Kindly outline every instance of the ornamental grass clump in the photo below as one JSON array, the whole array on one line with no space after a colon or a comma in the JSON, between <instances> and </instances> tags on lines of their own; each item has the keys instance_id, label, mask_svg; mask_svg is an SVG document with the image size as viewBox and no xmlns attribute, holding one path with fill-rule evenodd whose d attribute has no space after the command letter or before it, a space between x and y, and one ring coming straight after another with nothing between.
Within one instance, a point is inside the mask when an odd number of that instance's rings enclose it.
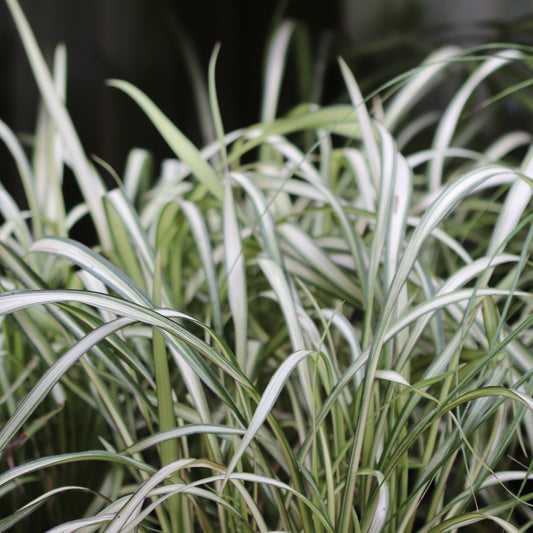
<instances>
[{"instance_id":1,"label":"ornamental grass clump","mask_svg":"<svg viewBox=\"0 0 533 533\"><path fill-rule=\"evenodd\" d=\"M49 71L16 0L6 0L21 37L43 100L30 156L7 125L0 122L0 135L17 164L29 209L22 209L0 186L0 417L0 531L213 531L360 532L527 531L532 525L533 383L531 269L533 156L531 133L507 129L497 118L512 105L531 113L529 49L497 46L466 50L449 47L435 51L421 64L365 99L349 67L338 60L349 101L334 105L298 104L287 114L277 114L286 56L297 27L288 21L275 32L268 46L260 122L226 133L217 97L215 70L218 47L210 60L207 91L214 140L199 151L146 95L124 80L108 84L136 102L175 153L154 177L149 153L133 149L116 187L107 189L100 174L109 169L88 159L65 107L66 50L59 46ZM461 81L440 111L431 107L435 88L449 79ZM71 239L72 229L82 223L94 227L98 241L94 246ZM63 194L66 177L75 179L84 201L69 207Z\"/></svg>"}]
</instances>

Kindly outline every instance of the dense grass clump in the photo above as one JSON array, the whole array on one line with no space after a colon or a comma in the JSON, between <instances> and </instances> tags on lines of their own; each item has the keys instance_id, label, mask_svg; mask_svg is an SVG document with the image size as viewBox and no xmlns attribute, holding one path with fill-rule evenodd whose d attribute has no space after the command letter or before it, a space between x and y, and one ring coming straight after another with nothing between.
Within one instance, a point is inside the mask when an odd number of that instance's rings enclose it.
<instances>
[{"instance_id":1,"label":"dense grass clump","mask_svg":"<svg viewBox=\"0 0 533 533\"><path fill-rule=\"evenodd\" d=\"M262 111L258 124L227 134L217 100L214 53L209 67L207 93L214 141L199 151L146 95L125 81L109 82L137 103L177 155L154 177L149 153L132 149L125 171L111 191L103 184L100 168L84 152L65 107L65 50L59 47L49 72L16 0L7 0L25 47L43 100L30 157L7 125L0 123L0 136L17 162L29 209L23 211L0 186L0 420L0 530L95 531L251 531L360 532L527 531L533 523L531 454L533 450L531 272L533 150L530 132L508 130L497 117L512 105L530 114L533 101L528 93L530 50L497 46L476 50L441 49L365 101L348 66L338 61L350 100L336 106L301 103L283 117L276 113L286 55L296 26L287 22L274 34L267 50ZM460 83L442 109L432 107L435 88L452 75ZM93 227L99 241L92 247L69 238L79 223ZM69 207L63 193L66 176L76 180L84 202Z\"/></svg>"}]
</instances>

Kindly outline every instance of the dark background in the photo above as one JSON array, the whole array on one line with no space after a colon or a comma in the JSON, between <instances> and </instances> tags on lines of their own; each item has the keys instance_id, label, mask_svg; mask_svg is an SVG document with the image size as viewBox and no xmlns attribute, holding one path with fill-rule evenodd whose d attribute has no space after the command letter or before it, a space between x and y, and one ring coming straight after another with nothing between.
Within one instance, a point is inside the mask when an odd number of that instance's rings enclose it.
<instances>
[{"instance_id":1,"label":"dark background","mask_svg":"<svg viewBox=\"0 0 533 533\"><path fill-rule=\"evenodd\" d=\"M128 0L21 0L21 4L46 58L50 60L57 42L66 42L68 57L67 106L86 150L106 160L120 173L130 147L141 146L154 150L159 157L172 155L141 111L122 93L105 85L105 79L114 78L127 80L140 88L197 144L203 145L190 77L186 66L183 38L188 38L206 77L209 58L216 42L220 41L222 45L217 66L218 97L227 131L258 121L259 114L263 52L268 31L275 20L284 15L306 20L315 36L324 29L334 29L338 24L338 15L334 3L322 12L308 10L306 1L290 2L286 10L276 10L276 2L255 2L242 0L185 2ZM0 118L16 132L32 132L35 125L38 94L25 54L6 5L0 2ZM2 156L7 154L2 146Z\"/></svg>"},{"instance_id":2,"label":"dark background","mask_svg":"<svg viewBox=\"0 0 533 533\"><path fill-rule=\"evenodd\" d=\"M126 95L105 85L105 79L118 78L132 82L147 94L180 129L198 145L203 143L193 91L185 60L185 46L196 54L205 77L210 55L217 40L222 44L217 65L218 96L226 131L254 123L259 117L264 52L268 36L278 21L290 17L307 28L311 50L315 57L324 42L329 42L326 82L321 103L329 103L343 97L343 87L336 63L336 55L342 55L349 63L364 91L368 91L398 73L417 64L436 45L451 42L467 45L496 40L528 42L531 28L528 1L482 1L483 10L479 10L478 1L433 3L427 0L375 0L371 2L354 0L313 1L309 0L212 0L208 1L134 0L19 0L46 58L51 58L57 42L66 42L68 53L68 78L67 105L86 151L107 161L121 175L129 149L138 146L150 149L158 159L172 155L144 115ZM35 125L38 95L29 66L5 2L0 2L0 118L17 133L32 132ZM295 66L290 61L281 106L282 112L299 101ZM9 189L16 189L16 170L5 147L0 146L0 180ZM453 3L462 6L459 11L454 11Z\"/></svg>"}]
</instances>

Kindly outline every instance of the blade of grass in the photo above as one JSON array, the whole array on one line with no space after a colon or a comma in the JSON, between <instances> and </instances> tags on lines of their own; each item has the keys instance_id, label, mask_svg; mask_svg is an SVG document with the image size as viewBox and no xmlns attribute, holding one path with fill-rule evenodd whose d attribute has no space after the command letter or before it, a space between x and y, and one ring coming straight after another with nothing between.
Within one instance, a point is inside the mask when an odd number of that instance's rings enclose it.
<instances>
[{"instance_id":1,"label":"blade of grass","mask_svg":"<svg viewBox=\"0 0 533 533\"><path fill-rule=\"evenodd\" d=\"M41 403L43 399L74 363L95 345L112 333L134 322L134 319L128 318L120 318L96 329L78 342L51 366L42 376L37 384L18 406L15 412L0 430L0 452L14 438L24 423Z\"/></svg>"},{"instance_id":2,"label":"blade of grass","mask_svg":"<svg viewBox=\"0 0 533 533\"><path fill-rule=\"evenodd\" d=\"M111 246L110 238L101 202L101 198L105 191L104 186L98 174L87 158L71 120L57 92L54 82L42 55L29 24L16 0L5 0L12 15L20 35L41 94L50 114L55 120L63 142L67 149L69 157L69 162L72 166L80 189L92 215L95 227L103 247L107 249Z\"/></svg>"},{"instance_id":3,"label":"blade of grass","mask_svg":"<svg viewBox=\"0 0 533 533\"><path fill-rule=\"evenodd\" d=\"M159 424L160 431L172 430L177 425L173 407L172 388L170 381L170 373L167 358L167 352L164 338L155 326L152 333L157 401ZM187 503L182 499L170 498L169 503L169 511L170 521L173 533L183 530L190 519ZM166 440L160 444L161 465L168 465L178 460L179 456L177 439ZM161 304L161 268L159 255L156 260L155 273L153 284L153 297L155 302Z\"/></svg>"},{"instance_id":4,"label":"blade of grass","mask_svg":"<svg viewBox=\"0 0 533 533\"><path fill-rule=\"evenodd\" d=\"M407 279L424 241L438 224L462 198L477 186L492 176L510 173L506 167L488 166L481 169L477 169L463 176L448 186L444 192L432 205L427 211L412 236L401 260L390 288L388 299L382 312L370 350L363 387L363 393L350 460L347 479L343 497L343 503L339 520L339 531L345 533L349 531L354 494L355 482L361 456L375 375L385 341L385 336L400 292Z\"/></svg>"},{"instance_id":5,"label":"blade of grass","mask_svg":"<svg viewBox=\"0 0 533 533\"><path fill-rule=\"evenodd\" d=\"M277 110L283 73L285 68L286 58L289 42L295 28L294 22L289 21L284 21L276 30L272 38L267 51L264 79L264 88L260 115L262 123L271 123L275 118Z\"/></svg>"},{"instance_id":6,"label":"blade of grass","mask_svg":"<svg viewBox=\"0 0 533 533\"><path fill-rule=\"evenodd\" d=\"M13 157L15 161L17 168L24 190L25 195L32 217L33 231L33 235L38 238L42 235L42 222L39 213L39 208L35 192L35 179L32 170L22 147L14 134L11 130L4 122L0 120L0 138L4 143ZM11 220L7 215L5 220Z\"/></svg>"},{"instance_id":7,"label":"blade of grass","mask_svg":"<svg viewBox=\"0 0 533 533\"><path fill-rule=\"evenodd\" d=\"M247 369L248 308L246 276L245 267L245 257L241 239L239 224L237 218L236 208L230 179L228 175L225 183L223 217L224 239L224 255L228 298L233 321L235 336L235 352L240 368Z\"/></svg>"},{"instance_id":8,"label":"blade of grass","mask_svg":"<svg viewBox=\"0 0 533 533\"><path fill-rule=\"evenodd\" d=\"M339 63L345 84L348 90L353 107L355 111L361 132L361 136L365 151L368 166L376 188L378 188L381 170L379 166L380 158L378 145L373 128L372 121L369 114L364 100L358 85L354 77L346 63L339 57Z\"/></svg>"},{"instance_id":9,"label":"blade of grass","mask_svg":"<svg viewBox=\"0 0 533 533\"><path fill-rule=\"evenodd\" d=\"M127 82L119 80L109 80L108 85L119 89L132 98L146 114L166 142L176 155L179 158L188 165L192 173L206 188L211 193L218 199L222 201L223 191L220 181L212 167L204 160L196 147L183 134L156 106L147 96L134 86Z\"/></svg>"},{"instance_id":10,"label":"blade of grass","mask_svg":"<svg viewBox=\"0 0 533 533\"><path fill-rule=\"evenodd\" d=\"M21 290L8 293L0 294L0 314L8 313L41 304L57 303L70 301L82 303L99 308L143 322L147 324L159 327L162 331L166 331L208 358L227 371L239 383L249 387L248 381L238 369L209 345L186 330L173 321L153 310L130 302L102 294L71 290L40 291L30 290ZM196 353L181 350L180 354L201 380L218 395L234 413L236 417L240 419L240 411L227 391L203 359ZM168 342L172 342L172 337L167 337Z\"/></svg>"},{"instance_id":11,"label":"blade of grass","mask_svg":"<svg viewBox=\"0 0 533 533\"><path fill-rule=\"evenodd\" d=\"M189 223L189 226L193 235L204 270L213 311L213 316L214 328L218 335L222 335L222 313L220 305L220 292L213 255L213 251L211 246L209 233L204 219L197 205L188 201L182 201L180 205Z\"/></svg>"},{"instance_id":12,"label":"blade of grass","mask_svg":"<svg viewBox=\"0 0 533 533\"><path fill-rule=\"evenodd\" d=\"M434 140L433 147L435 151L435 155L431 160L429 166L429 191L435 191L441 185L443 169L443 158L442 153L449 145L451 141L461 114L466 103L475 89L482 81L496 70L503 67L511 61L517 59L522 56L517 50L506 50L488 59L478 67L455 95L441 119Z\"/></svg>"}]
</instances>

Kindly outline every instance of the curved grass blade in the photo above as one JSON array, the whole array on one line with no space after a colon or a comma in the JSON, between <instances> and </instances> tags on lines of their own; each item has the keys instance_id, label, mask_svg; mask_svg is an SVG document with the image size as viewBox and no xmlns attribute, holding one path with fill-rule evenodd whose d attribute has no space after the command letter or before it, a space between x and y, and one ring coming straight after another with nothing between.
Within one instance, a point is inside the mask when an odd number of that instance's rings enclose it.
<instances>
[{"instance_id":1,"label":"curved grass blade","mask_svg":"<svg viewBox=\"0 0 533 533\"><path fill-rule=\"evenodd\" d=\"M169 333L169 343L175 335L179 340L193 348L223 369L236 381L246 387L250 387L247 379L229 360L223 357L209 345L186 330L181 326L154 310L123 300L103 294L69 290L21 290L0 294L0 314L5 314L36 305L66 302L77 302L107 310L118 315L122 315L156 327ZM202 358L190 351L179 351L181 356L205 384L222 399L240 420L241 415L233 400L214 373Z\"/></svg>"},{"instance_id":2,"label":"curved grass blade","mask_svg":"<svg viewBox=\"0 0 533 533\"><path fill-rule=\"evenodd\" d=\"M408 210L411 203L412 186L412 174L403 156L398 152L395 153L396 162L394 166L395 170L390 220L388 229L385 250L385 259L386 281L389 287L395 274L397 265L400 259L406 231Z\"/></svg>"},{"instance_id":3,"label":"curved grass blade","mask_svg":"<svg viewBox=\"0 0 533 533\"><path fill-rule=\"evenodd\" d=\"M15 135L11 130L4 122L0 120L0 138L5 144L12 156L16 164L19 176L22 182L26 199L32 216L33 228L33 235L38 238L42 235L42 227L41 218L39 214L39 208L35 191L35 178L26 156L24 150L17 139ZM12 220L6 216L6 220Z\"/></svg>"},{"instance_id":4,"label":"curved grass blade","mask_svg":"<svg viewBox=\"0 0 533 533\"><path fill-rule=\"evenodd\" d=\"M433 230L458 202L479 185L491 177L503 174L515 174L504 167L493 165L479 169L473 170L450 184L431 206L422 218L411 238L405 250L390 288L388 298L384 308L370 349L363 389L363 393L354 441L339 523L339 531L345 533L349 530L350 514L354 498L355 480L359 466L371 397L375 376L385 339L386 332L393 314L397 299L418 256L423 243Z\"/></svg>"},{"instance_id":5,"label":"curved grass blade","mask_svg":"<svg viewBox=\"0 0 533 533\"><path fill-rule=\"evenodd\" d=\"M122 452L129 455L133 455L148 448L170 439L177 439L191 435L208 434L212 434L216 436L227 436L242 435L246 432L242 429L215 424L194 424L175 428L169 430L155 433L141 440L132 446L129 447Z\"/></svg>"},{"instance_id":6,"label":"curved grass blade","mask_svg":"<svg viewBox=\"0 0 533 533\"><path fill-rule=\"evenodd\" d=\"M368 165L371 171L371 175L377 188L379 182L381 170L380 165L379 149L373 128L372 121L369 114L364 100L358 85L352 73L346 63L339 57L339 63L343 77L349 93L351 101L355 111L360 128L362 141L364 146Z\"/></svg>"},{"instance_id":7,"label":"curved grass blade","mask_svg":"<svg viewBox=\"0 0 533 533\"><path fill-rule=\"evenodd\" d=\"M33 168L35 179L36 194L41 216L48 225L53 224L49 231L62 236L67 236L66 216L62 186L65 161L67 157L65 153L61 138L53 119L47 110L45 105L40 104L39 109L35 136L33 156ZM53 63L53 78L58 96L62 102L66 102L67 72L67 60L66 45L58 44L55 49ZM35 238L41 238L43 234L35 233Z\"/></svg>"},{"instance_id":8,"label":"curved grass blade","mask_svg":"<svg viewBox=\"0 0 533 533\"><path fill-rule=\"evenodd\" d=\"M305 350L305 345L303 332L297 316L297 307L292 290L290 289L289 284L280 266L272 260L264 258L259 258L258 263L261 268L268 279L270 284L277 296L279 305L281 306L285 319L285 323L289 331L293 351Z\"/></svg>"},{"instance_id":9,"label":"curved grass blade","mask_svg":"<svg viewBox=\"0 0 533 533\"><path fill-rule=\"evenodd\" d=\"M147 190L152 172L153 158L150 153L146 150L138 148L134 148L129 152L124 173L124 194L132 204L135 204L139 199Z\"/></svg>"},{"instance_id":10,"label":"curved grass blade","mask_svg":"<svg viewBox=\"0 0 533 533\"><path fill-rule=\"evenodd\" d=\"M456 530L458 527L465 526L480 522L486 520L490 520L494 522L504 531L508 533L521 533L521 531L505 520L493 515L476 512L470 512L446 520L437 526L431 529L431 533L444 533L445 531Z\"/></svg>"},{"instance_id":11,"label":"curved grass blade","mask_svg":"<svg viewBox=\"0 0 533 533\"><path fill-rule=\"evenodd\" d=\"M174 473L193 463L196 460L187 458L178 460L166 465L142 483L128 499L125 504L115 516L106 529L106 533L120 533L128 530L129 524L141 511L141 507L150 492L158 485Z\"/></svg>"},{"instance_id":12,"label":"curved grass blade","mask_svg":"<svg viewBox=\"0 0 533 533\"><path fill-rule=\"evenodd\" d=\"M93 491L87 488L79 486L65 486L47 491L22 507L16 512L0 520L0 533L10 530L10 529L37 510L43 505L56 495L66 492L77 491L92 493L95 493Z\"/></svg>"},{"instance_id":13,"label":"curved grass blade","mask_svg":"<svg viewBox=\"0 0 533 533\"><path fill-rule=\"evenodd\" d=\"M205 222L197 205L194 203L183 200L180 205L187 219L196 244L202 265L204 270L213 312L214 329L220 336L222 333L222 313L220 305L220 292L209 234Z\"/></svg>"},{"instance_id":14,"label":"curved grass blade","mask_svg":"<svg viewBox=\"0 0 533 533\"><path fill-rule=\"evenodd\" d=\"M93 331L79 341L60 358L45 372L31 391L18 406L15 412L0 430L0 450L3 450L8 443L17 434L24 423L41 403L54 386L79 358L89 351L92 347L104 339L109 335L134 322L136 320L129 318L121 318L103 325Z\"/></svg>"},{"instance_id":15,"label":"curved grass blade","mask_svg":"<svg viewBox=\"0 0 533 533\"><path fill-rule=\"evenodd\" d=\"M352 223L348 218L344 207L340 198L323 181L321 177L305 155L295 146L284 139L276 136L267 138L267 142L287 158L296 168L302 170L302 177L311 184L316 189L323 194L327 202L331 207L339 221L354 262L359 281L363 286L363 291L366 295L368 289L365 285L366 279L364 275L365 271L361 248L358 244L358 238ZM287 182L285 179L278 189L283 190Z\"/></svg>"},{"instance_id":16,"label":"curved grass blade","mask_svg":"<svg viewBox=\"0 0 533 533\"><path fill-rule=\"evenodd\" d=\"M263 144L267 138L273 135L288 135L292 133L323 128L332 134L336 134L351 138L358 138L360 134L359 126L354 117L355 113L352 106L339 105L326 107L321 109L312 108L287 117L279 118L271 123L265 124L261 123L249 127L245 132L246 142L235 146L228 155L228 163L232 164L245 154Z\"/></svg>"},{"instance_id":17,"label":"curved grass blade","mask_svg":"<svg viewBox=\"0 0 533 533\"><path fill-rule=\"evenodd\" d=\"M227 159L227 150L224 141L224 131L222 119L216 91L216 84L215 71L216 63L220 49L220 43L217 43L211 56L208 69L208 77L209 101L211 110L212 120L217 140L218 140L223 168L226 172L228 168Z\"/></svg>"},{"instance_id":18,"label":"curved grass blade","mask_svg":"<svg viewBox=\"0 0 533 533\"><path fill-rule=\"evenodd\" d=\"M445 69L452 63L461 50L455 46L445 46L430 54L422 64L414 69L405 84L386 108L383 124L389 131L393 131L399 121L416 103L430 87L437 83L442 72Z\"/></svg>"},{"instance_id":19,"label":"curved grass blade","mask_svg":"<svg viewBox=\"0 0 533 533\"><path fill-rule=\"evenodd\" d=\"M365 526L365 522L363 522L363 530L369 533L379 533L383 531L389 510L390 502L390 497L388 484L383 475L380 471L374 470L361 469L358 475L370 475L375 476L379 486L378 497L374 513L370 515L371 519L366 521L367 527Z\"/></svg>"},{"instance_id":20,"label":"curved grass blade","mask_svg":"<svg viewBox=\"0 0 533 533\"><path fill-rule=\"evenodd\" d=\"M521 217L531 198L533 191L532 182L525 179L518 179L511 187L507 195L491 237L487 252L488 255L495 253L517 225ZM531 179L533 176L533 149L530 149L527 154L521 166L521 171Z\"/></svg>"},{"instance_id":21,"label":"curved grass blade","mask_svg":"<svg viewBox=\"0 0 533 533\"><path fill-rule=\"evenodd\" d=\"M134 283L128 277L115 267L111 263L83 245L64 239L49 238L41 241L33 250L57 254L75 263L81 268L90 272L107 286L127 300L151 308L155 307L155 303ZM199 375L190 363L195 357L188 347L171 336L164 333L172 353L182 373L184 380L198 411L206 422L210 421L209 411L207 407L205 396L198 381ZM136 241L142 248L150 261L152 256L152 249L143 241ZM210 373L205 365L201 363L205 370ZM215 378L212 374L210 380Z\"/></svg>"},{"instance_id":22,"label":"curved grass blade","mask_svg":"<svg viewBox=\"0 0 533 533\"><path fill-rule=\"evenodd\" d=\"M33 240L29 229L26 224L24 215L19 209L16 203L0 182L0 213L6 221L1 227L5 238L13 232L16 235L19 246L23 247L24 252L29 249Z\"/></svg>"},{"instance_id":23,"label":"curved grass blade","mask_svg":"<svg viewBox=\"0 0 533 533\"><path fill-rule=\"evenodd\" d=\"M263 394L250 423L237 449L233 455L227 469L224 480L225 484L230 477L245 451L270 413L273 406L286 382L294 369L302 360L310 356L314 352L306 350L302 350L294 353L285 360L277 370L269 382Z\"/></svg>"},{"instance_id":24,"label":"curved grass blade","mask_svg":"<svg viewBox=\"0 0 533 533\"><path fill-rule=\"evenodd\" d=\"M150 284L148 279L145 279L136 248L138 249L137 243L131 239L130 235L124 223L124 218L122 212L117 212L113 204L109 201L107 197L104 197L104 207L109 225L114 247L110 252L116 265L122 272L133 280L140 290L146 290Z\"/></svg>"},{"instance_id":25,"label":"curved grass blade","mask_svg":"<svg viewBox=\"0 0 533 533\"><path fill-rule=\"evenodd\" d=\"M410 432L397 446L387 465L383 465L384 476L388 476L393 467L398 461L403 454L417 439L423 431L446 414L462 404L492 397L500 398L507 398L523 405L532 412L533 410L533 399L529 396L515 389L509 389L499 386L494 386L490 387L485 387L465 393L458 397L442 403L440 407L431 412L413 428ZM424 479L429 479L434 471L437 469L442 461L442 454L439 453L434 456L424 470ZM421 485L425 480L420 480Z\"/></svg>"},{"instance_id":26,"label":"curved grass blade","mask_svg":"<svg viewBox=\"0 0 533 533\"><path fill-rule=\"evenodd\" d=\"M19 32L38 86L43 99L51 115L56 123L63 142L68 151L69 161L73 168L75 176L86 203L89 207L100 240L104 248L110 248L111 244L102 204L101 199L106 191L100 177L87 158L71 120L59 96L53 80L39 48L29 24L16 0L5 0L8 6Z\"/></svg>"},{"instance_id":27,"label":"curved grass blade","mask_svg":"<svg viewBox=\"0 0 533 533\"><path fill-rule=\"evenodd\" d=\"M126 457L120 454L99 450L92 450L45 457L34 460L27 464L15 467L0 475L0 488L4 487L11 482L30 474L41 471L46 468L68 463L84 461L104 461L132 468L136 471L141 471L152 475L156 470L152 467L142 462L132 458Z\"/></svg>"},{"instance_id":28,"label":"curved grass blade","mask_svg":"<svg viewBox=\"0 0 533 533\"><path fill-rule=\"evenodd\" d=\"M278 231L289 245L291 250L295 251L301 258L304 264L310 265L327 280L331 282L341 290L341 293L348 293L347 298L357 301L362 301L363 297L361 289L340 269L330 260L320 247L315 244L310 236L296 225L285 223L278 227Z\"/></svg>"},{"instance_id":29,"label":"curved grass blade","mask_svg":"<svg viewBox=\"0 0 533 533\"><path fill-rule=\"evenodd\" d=\"M506 50L488 59L478 67L455 95L452 101L444 113L438 127L433 144L435 154L430 161L429 168L429 190L434 191L440 187L442 181L443 165L444 160L442 155L445 149L448 148L458 123L459 118L466 103L477 86L488 76L511 61L516 60L522 56L517 50Z\"/></svg>"},{"instance_id":30,"label":"curved grass blade","mask_svg":"<svg viewBox=\"0 0 533 533\"><path fill-rule=\"evenodd\" d=\"M101 256L88 247L74 240L60 237L48 237L35 242L29 252L38 253L46 253L55 255L66 259L92 274L109 288L126 299L140 304L153 306L154 304L147 294L123 272L106 259Z\"/></svg>"},{"instance_id":31,"label":"curved grass blade","mask_svg":"<svg viewBox=\"0 0 533 533\"><path fill-rule=\"evenodd\" d=\"M177 157L187 164L193 174L217 199L222 200L223 194L223 190L220 181L212 167L203 159L199 151L192 143L156 106L142 91L127 82L119 80L111 80L107 83L113 87L118 88L132 98L146 114Z\"/></svg>"},{"instance_id":32,"label":"curved grass blade","mask_svg":"<svg viewBox=\"0 0 533 533\"><path fill-rule=\"evenodd\" d=\"M265 245L267 251L271 259L272 259L281 266L282 264L282 258L276 233L275 223L265 197L262 192L250 178L244 173L232 172L230 178L240 185L247 194L251 200L258 219L259 226Z\"/></svg>"}]
</instances>

